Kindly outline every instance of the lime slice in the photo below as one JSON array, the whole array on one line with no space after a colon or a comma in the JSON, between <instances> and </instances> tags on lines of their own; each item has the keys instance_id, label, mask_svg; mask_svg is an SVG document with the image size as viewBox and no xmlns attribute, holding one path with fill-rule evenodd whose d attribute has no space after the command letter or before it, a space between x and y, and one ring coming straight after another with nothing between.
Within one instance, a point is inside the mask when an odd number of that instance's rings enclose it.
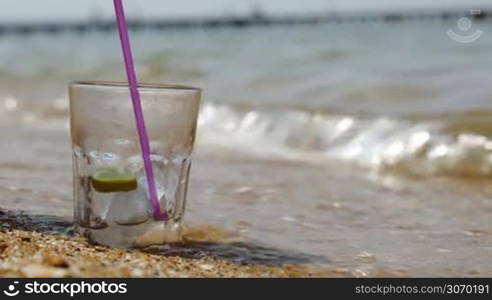
<instances>
[{"instance_id":1,"label":"lime slice","mask_svg":"<svg viewBox=\"0 0 492 300\"><path fill-rule=\"evenodd\" d=\"M138 186L137 179L131 175L124 174L115 169L104 169L99 171L96 171L94 175L90 177L90 180L93 188L98 192L102 193L125 192L136 190Z\"/></svg>"}]
</instances>

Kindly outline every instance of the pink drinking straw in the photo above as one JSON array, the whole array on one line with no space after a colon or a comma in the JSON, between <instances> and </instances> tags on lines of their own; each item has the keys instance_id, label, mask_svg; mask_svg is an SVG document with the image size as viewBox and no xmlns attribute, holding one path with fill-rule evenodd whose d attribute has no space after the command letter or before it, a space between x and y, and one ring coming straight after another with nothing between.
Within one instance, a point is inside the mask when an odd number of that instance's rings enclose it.
<instances>
[{"instance_id":1,"label":"pink drinking straw","mask_svg":"<svg viewBox=\"0 0 492 300\"><path fill-rule=\"evenodd\" d=\"M140 97L138 89L138 84L134 66L131 48L123 5L121 0L114 0L114 4L118 29L122 48L131 97L133 105L134 112L144 165L153 212L154 219L157 220L166 221L169 219L167 213L162 213L159 205L150 155L150 144L144 120Z\"/></svg>"}]
</instances>

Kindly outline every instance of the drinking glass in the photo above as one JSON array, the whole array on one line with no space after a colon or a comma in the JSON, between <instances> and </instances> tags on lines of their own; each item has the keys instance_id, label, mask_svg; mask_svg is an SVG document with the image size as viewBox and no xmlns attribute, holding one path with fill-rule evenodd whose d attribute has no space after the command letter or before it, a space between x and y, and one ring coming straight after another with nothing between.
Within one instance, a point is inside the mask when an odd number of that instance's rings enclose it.
<instances>
[{"instance_id":1,"label":"drinking glass","mask_svg":"<svg viewBox=\"0 0 492 300\"><path fill-rule=\"evenodd\" d=\"M153 219L152 207L147 188L147 183L128 84L115 82L74 82L69 85L70 103L70 124L73 155L74 219L78 231L92 242L115 247L138 247L178 240L184 214L192 151L196 132L201 90L197 88L176 85L140 84L139 89L147 132L150 141L151 159L161 212L166 212L169 217L168 222Z\"/></svg>"}]
</instances>

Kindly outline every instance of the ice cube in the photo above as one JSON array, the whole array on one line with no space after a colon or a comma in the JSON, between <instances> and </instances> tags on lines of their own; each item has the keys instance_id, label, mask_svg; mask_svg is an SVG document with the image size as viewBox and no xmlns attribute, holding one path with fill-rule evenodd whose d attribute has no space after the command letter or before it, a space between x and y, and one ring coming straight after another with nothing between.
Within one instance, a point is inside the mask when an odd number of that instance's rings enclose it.
<instances>
[{"instance_id":1,"label":"ice cube","mask_svg":"<svg viewBox=\"0 0 492 300\"><path fill-rule=\"evenodd\" d=\"M103 168L109 168L107 167L115 168L123 172L123 166L121 157L117 154L107 152L91 151L88 156L89 156L89 173L92 174Z\"/></svg>"},{"instance_id":2,"label":"ice cube","mask_svg":"<svg viewBox=\"0 0 492 300\"><path fill-rule=\"evenodd\" d=\"M111 203L113 195L111 194L107 194L99 193L95 191L91 190L88 194L88 208L87 206L89 217L89 224L86 226L93 229L98 229L107 227L108 225L106 221L107 214L109 210Z\"/></svg>"},{"instance_id":3,"label":"ice cube","mask_svg":"<svg viewBox=\"0 0 492 300\"><path fill-rule=\"evenodd\" d=\"M131 172L135 174L141 173L143 170L143 163L141 155L134 155L132 156L131 156L126 159L125 168L126 169Z\"/></svg>"},{"instance_id":4,"label":"ice cube","mask_svg":"<svg viewBox=\"0 0 492 300\"><path fill-rule=\"evenodd\" d=\"M176 200L179 189L181 177L186 174L181 174L186 157L185 155L177 155L167 158L161 155L153 154L152 153L151 158L158 198L162 209L165 208L168 213L173 214L176 204ZM148 186L141 156L138 155L127 158L125 168L133 173L143 174L138 179L138 184L139 188L144 189L148 199L150 199L150 194L148 191Z\"/></svg>"},{"instance_id":5,"label":"ice cube","mask_svg":"<svg viewBox=\"0 0 492 300\"><path fill-rule=\"evenodd\" d=\"M173 209L175 204L176 194L179 184L180 169L176 168L172 162L162 163L158 164L153 164L154 176L155 184L157 192L157 196L162 207L166 209L170 213ZM148 191L148 186L146 176L139 177L139 186L143 187L150 200L150 194Z\"/></svg>"},{"instance_id":6,"label":"ice cube","mask_svg":"<svg viewBox=\"0 0 492 300\"><path fill-rule=\"evenodd\" d=\"M109 193L99 193L94 191L93 193L93 197L91 197L93 214L98 215L102 220L106 219L106 217L110 208L113 198L113 194Z\"/></svg>"},{"instance_id":7,"label":"ice cube","mask_svg":"<svg viewBox=\"0 0 492 300\"><path fill-rule=\"evenodd\" d=\"M176 194L177 189L179 184L181 169L182 160L177 160L175 159L168 162L165 167L163 175L164 189L164 194L168 202L174 202Z\"/></svg>"},{"instance_id":8,"label":"ice cube","mask_svg":"<svg viewBox=\"0 0 492 300\"><path fill-rule=\"evenodd\" d=\"M143 223L150 219L152 212L152 207L145 190L140 183L138 189L133 191L116 193L115 194L108 212L108 220L120 225L135 225Z\"/></svg>"},{"instance_id":9,"label":"ice cube","mask_svg":"<svg viewBox=\"0 0 492 300\"><path fill-rule=\"evenodd\" d=\"M106 165L115 165L120 164L121 158L118 154L113 153L94 151L92 151L88 153L90 158L91 159L96 163Z\"/></svg>"}]
</instances>

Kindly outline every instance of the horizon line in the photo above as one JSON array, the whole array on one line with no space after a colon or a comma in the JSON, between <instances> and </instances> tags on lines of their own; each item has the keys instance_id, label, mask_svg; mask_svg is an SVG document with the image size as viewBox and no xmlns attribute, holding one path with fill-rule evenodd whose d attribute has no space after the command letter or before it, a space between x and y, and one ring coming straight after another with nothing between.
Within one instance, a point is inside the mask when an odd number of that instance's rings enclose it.
<instances>
[{"instance_id":1,"label":"horizon line","mask_svg":"<svg viewBox=\"0 0 492 300\"><path fill-rule=\"evenodd\" d=\"M460 9L452 9L430 12L426 10L414 10L403 12L390 11L386 12L360 13L342 13L326 12L322 14L282 15L268 15L258 11L246 15L238 16L233 15L216 17L180 17L170 18L166 17L156 18L128 18L129 28L133 30L148 29L185 29L192 28L241 27L287 25L314 25L324 23L339 23L396 22L434 20L439 19L444 20L463 17L469 17L475 20L484 20L492 17L492 8L468 10ZM93 18L84 20L63 20L28 22L16 22L0 23L0 34L28 34L41 32L56 33L67 31L85 32L93 30L102 31L116 30L115 20L107 18Z\"/></svg>"}]
</instances>

